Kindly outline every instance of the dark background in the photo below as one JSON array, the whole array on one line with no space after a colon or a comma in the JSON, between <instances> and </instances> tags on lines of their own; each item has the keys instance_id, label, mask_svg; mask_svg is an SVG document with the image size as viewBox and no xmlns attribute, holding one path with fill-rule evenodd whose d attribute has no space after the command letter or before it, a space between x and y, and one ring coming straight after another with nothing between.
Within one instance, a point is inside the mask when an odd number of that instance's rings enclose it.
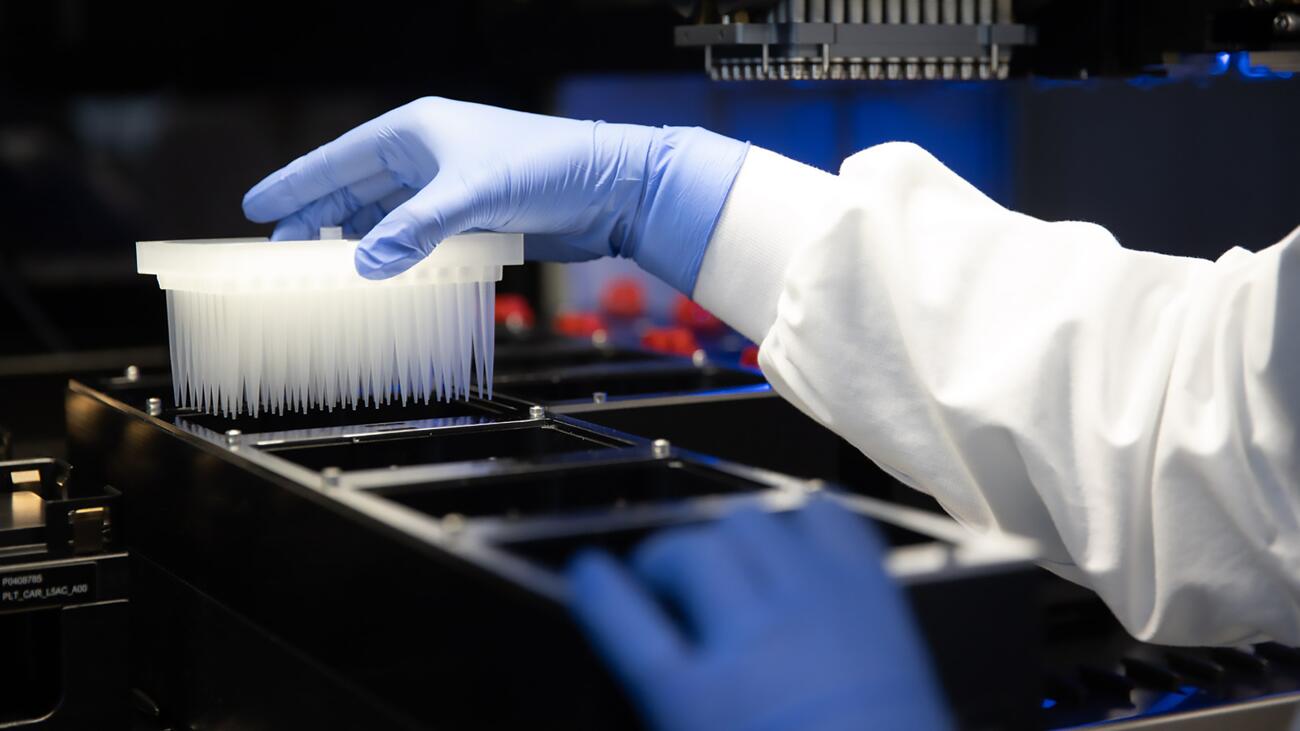
<instances>
[{"instance_id":1,"label":"dark background","mask_svg":"<svg viewBox=\"0 0 1300 731\"><path fill-rule=\"evenodd\" d=\"M222 3L117 3L65 0L0 4L0 356L165 342L160 296L149 280L135 275L132 245L135 240L264 234L268 229L243 221L238 204L245 189L279 165L380 112L422 95L437 94L530 110L617 121L704 125L831 170L855 150L890 138L916 140L1000 202L1039 217L1093 220L1110 228L1128 246L1196 256L1216 256L1233 244L1260 249L1300 223L1300 149L1295 122L1300 116L1300 80L1252 80L1232 72L1199 80L1151 84L1115 80L1075 83L1024 80L1002 83L831 83L717 84L703 78L697 53L672 48L671 28L678 21L663 1L483 0L478 2ZM509 285L535 294L536 278L524 275Z\"/></svg>"}]
</instances>

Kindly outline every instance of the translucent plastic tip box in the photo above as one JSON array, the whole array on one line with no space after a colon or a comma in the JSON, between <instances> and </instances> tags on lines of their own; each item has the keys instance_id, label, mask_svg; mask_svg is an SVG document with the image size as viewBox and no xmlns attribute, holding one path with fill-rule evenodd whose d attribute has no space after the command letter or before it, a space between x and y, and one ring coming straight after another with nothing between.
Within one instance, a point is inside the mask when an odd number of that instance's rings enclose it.
<instances>
[{"instance_id":1,"label":"translucent plastic tip box","mask_svg":"<svg viewBox=\"0 0 1300 731\"><path fill-rule=\"evenodd\" d=\"M447 238L425 259L391 279L369 280L357 274L353 265L357 242L340 238L338 230L322 229L322 240L269 242L265 239L230 239L138 242L138 272L157 276L160 288L166 291L175 404L226 415L374 406L397 401L468 398L473 385L481 396L491 397L495 288L505 266L523 263L523 238L519 234L471 233Z\"/></svg>"}]
</instances>

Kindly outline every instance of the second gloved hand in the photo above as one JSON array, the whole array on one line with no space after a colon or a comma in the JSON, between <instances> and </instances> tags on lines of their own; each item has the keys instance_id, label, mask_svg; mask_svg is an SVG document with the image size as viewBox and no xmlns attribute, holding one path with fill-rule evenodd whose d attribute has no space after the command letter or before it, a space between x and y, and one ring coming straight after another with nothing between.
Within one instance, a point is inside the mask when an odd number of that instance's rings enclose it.
<instances>
[{"instance_id":1,"label":"second gloved hand","mask_svg":"<svg viewBox=\"0 0 1300 731\"><path fill-rule=\"evenodd\" d=\"M431 252L444 237L475 229L526 233L525 248L530 259L573 261L609 255L627 257L684 293L691 294L708 239L746 153L747 145L697 128L659 128L562 119L437 98L425 98L400 107L358 127L267 177L244 196L244 213L255 222L279 221L273 239L313 239L321 226L342 226L348 234L363 236L355 263L360 274L382 279L400 273Z\"/></svg>"},{"instance_id":2,"label":"second gloved hand","mask_svg":"<svg viewBox=\"0 0 1300 731\"><path fill-rule=\"evenodd\" d=\"M827 500L816 500L794 515L779 517L753 509L742 510L713 525L679 530L652 537L633 554L631 573L604 553L587 553L572 565L573 612L628 691L652 728L664 731L830 731L872 729L940 731L948 727L947 715L902 596L881 568L879 547L860 519ZM673 608L685 622L674 621L664 606Z\"/></svg>"}]
</instances>

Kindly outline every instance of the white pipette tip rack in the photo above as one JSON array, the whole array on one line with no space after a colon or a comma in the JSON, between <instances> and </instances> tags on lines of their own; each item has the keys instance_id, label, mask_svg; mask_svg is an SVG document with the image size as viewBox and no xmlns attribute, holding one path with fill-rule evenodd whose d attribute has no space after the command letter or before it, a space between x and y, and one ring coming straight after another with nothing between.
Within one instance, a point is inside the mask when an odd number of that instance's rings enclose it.
<instances>
[{"instance_id":1,"label":"white pipette tip rack","mask_svg":"<svg viewBox=\"0 0 1300 731\"><path fill-rule=\"evenodd\" d=\"M340 230L325 228L319 241L271 242L265 239L230 239L138 242L137 271L155 276L166 293L175 404L229 417L294 411L469 398L473 383L480 397L491 398L495 326L495 287L506 265L523 263L523 236L518 234L472 233L446 238L428 257L401 274L386 280L368 280L355 273L354 258L357 242L343 239Z\"/></svg>"}]
</instances>

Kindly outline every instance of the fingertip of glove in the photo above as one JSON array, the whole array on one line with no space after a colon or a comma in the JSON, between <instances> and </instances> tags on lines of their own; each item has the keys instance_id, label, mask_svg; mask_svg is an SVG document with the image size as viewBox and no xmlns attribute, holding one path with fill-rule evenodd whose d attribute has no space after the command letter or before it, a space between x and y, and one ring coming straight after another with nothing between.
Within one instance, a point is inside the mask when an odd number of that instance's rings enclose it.
<instances>
[{"instance_id":1,"label":"fingertip of glove","mask_svg":"<svg viewBox=\"0 0 1300 731\"><path fill-rule=\"evenodd\" d=\"M266 192L271 185L270 177L259 182L245 193L241 203L242 211L248 220L258 223L267 223L277 220L280 216Z\"/></svg>"},{"instance_id":2,"label":"fingertip of glove","mask_svg":"<svg viewBox=\"0 0 1300 731\"><path fill-rule=\"evenodd\" d=\"M605 588L618 572L618 567L614 559L605 551L593 548L588 548L582 550L569 561L565 569L565 575L572 585L574 602L580 606L606 595Z\"/></svg>"},{"instance_id":3,"label":"fingertip of glove","mask_svg":"<svg viewBox=\"0 0 1300 731\"><path fill-rule=\"evenodd\" d=\"M822 522L829 522L841 525L850 525L857 529L861 525L866 525L849 509L835 500L825 495L813 494L807 500L803 508L809 515Z\"/></svg>"},{"instance_id":4,"label":"fingertip of glove","mask_svg":"<svg viewBox=\"0 0 1300 731\"><path fill-rule=\"evenodd\" d=\"M425 255L402 238L389 234L377 235L373 230L357 247L354 261L357 272L364 278L375 280L386 279L397 275L405 271L422 259Z\"/></svg>"},{"instance_id":5,"label":"fingertip of glove","mask_svg":"<svg viewBox=\"0 0 1300 731\"><path fill-rule=\"evenodd\" d=\"M271 241L294 241L309 240L317 236L317 232L310 229L308 225L295 216L282 220L277 224L270 237Z\"/></svg>"},{"instance_id":6,"label":"fingertip of glove","mask_svg":"<svg viewBox=\"0 0 1300 731\"><path fill-rule=\"evenodd\" d=\"M723 516L719 521L728 524L756 524L765 527L777 524L777 516L765 509L757 501L744 501Z\"/></svg>"},{"instance_id":7,"label":"fingertip of glove","mask_svg":"<svg viewBox=\"0 0 1300 731\"><path fill-rule=\"evenodd\" d=\"M816 537L816 542L825 549L852 562L861 561L864 557L875 556L886 549L876 525L838 502L825 496L819 496L808 501L796 519L796 523L808 537Z\"/></svg>"},{"instance_id":8,"label":"fingertip of glove","mask_svg":"<svg viewBox=\"0 0 1300 731\"><path fill-rule=\"evenodd\" d=\"M364 259L359 249L355 261L355 268L359 275L366 279L373 280L382 280L394 277L410 268L411 263L395 262L384 264L374 264Z\"/></svg>"},{"instance_id":9,"label":"fingertip of glove","mask_svg":"<svg viewBox=\"0 0 1300 731\"><path fill-rule=\"evenodd\" d=\"M608 570L612 561L609 555L602 550L591 548L587 548L579 551L568 563L566 567L566 575L572 580L585 580L598 575Z\"/></svg>"},{"instance_id":10,"label":"fingertip of glove","mask_svg":"<svg viewBox=\"0 0 1300 731\"><path fill-rule=\"evenodd\" d=\"M638 576L645 578L652 577L661 571L664 566L676 563L680 557L690 554L694 548L698 548L705 530L700 528L680 528L673 530L661 531L643 540L634 550L629 558L629 563Z\"/></svg>"}]
</instances>

